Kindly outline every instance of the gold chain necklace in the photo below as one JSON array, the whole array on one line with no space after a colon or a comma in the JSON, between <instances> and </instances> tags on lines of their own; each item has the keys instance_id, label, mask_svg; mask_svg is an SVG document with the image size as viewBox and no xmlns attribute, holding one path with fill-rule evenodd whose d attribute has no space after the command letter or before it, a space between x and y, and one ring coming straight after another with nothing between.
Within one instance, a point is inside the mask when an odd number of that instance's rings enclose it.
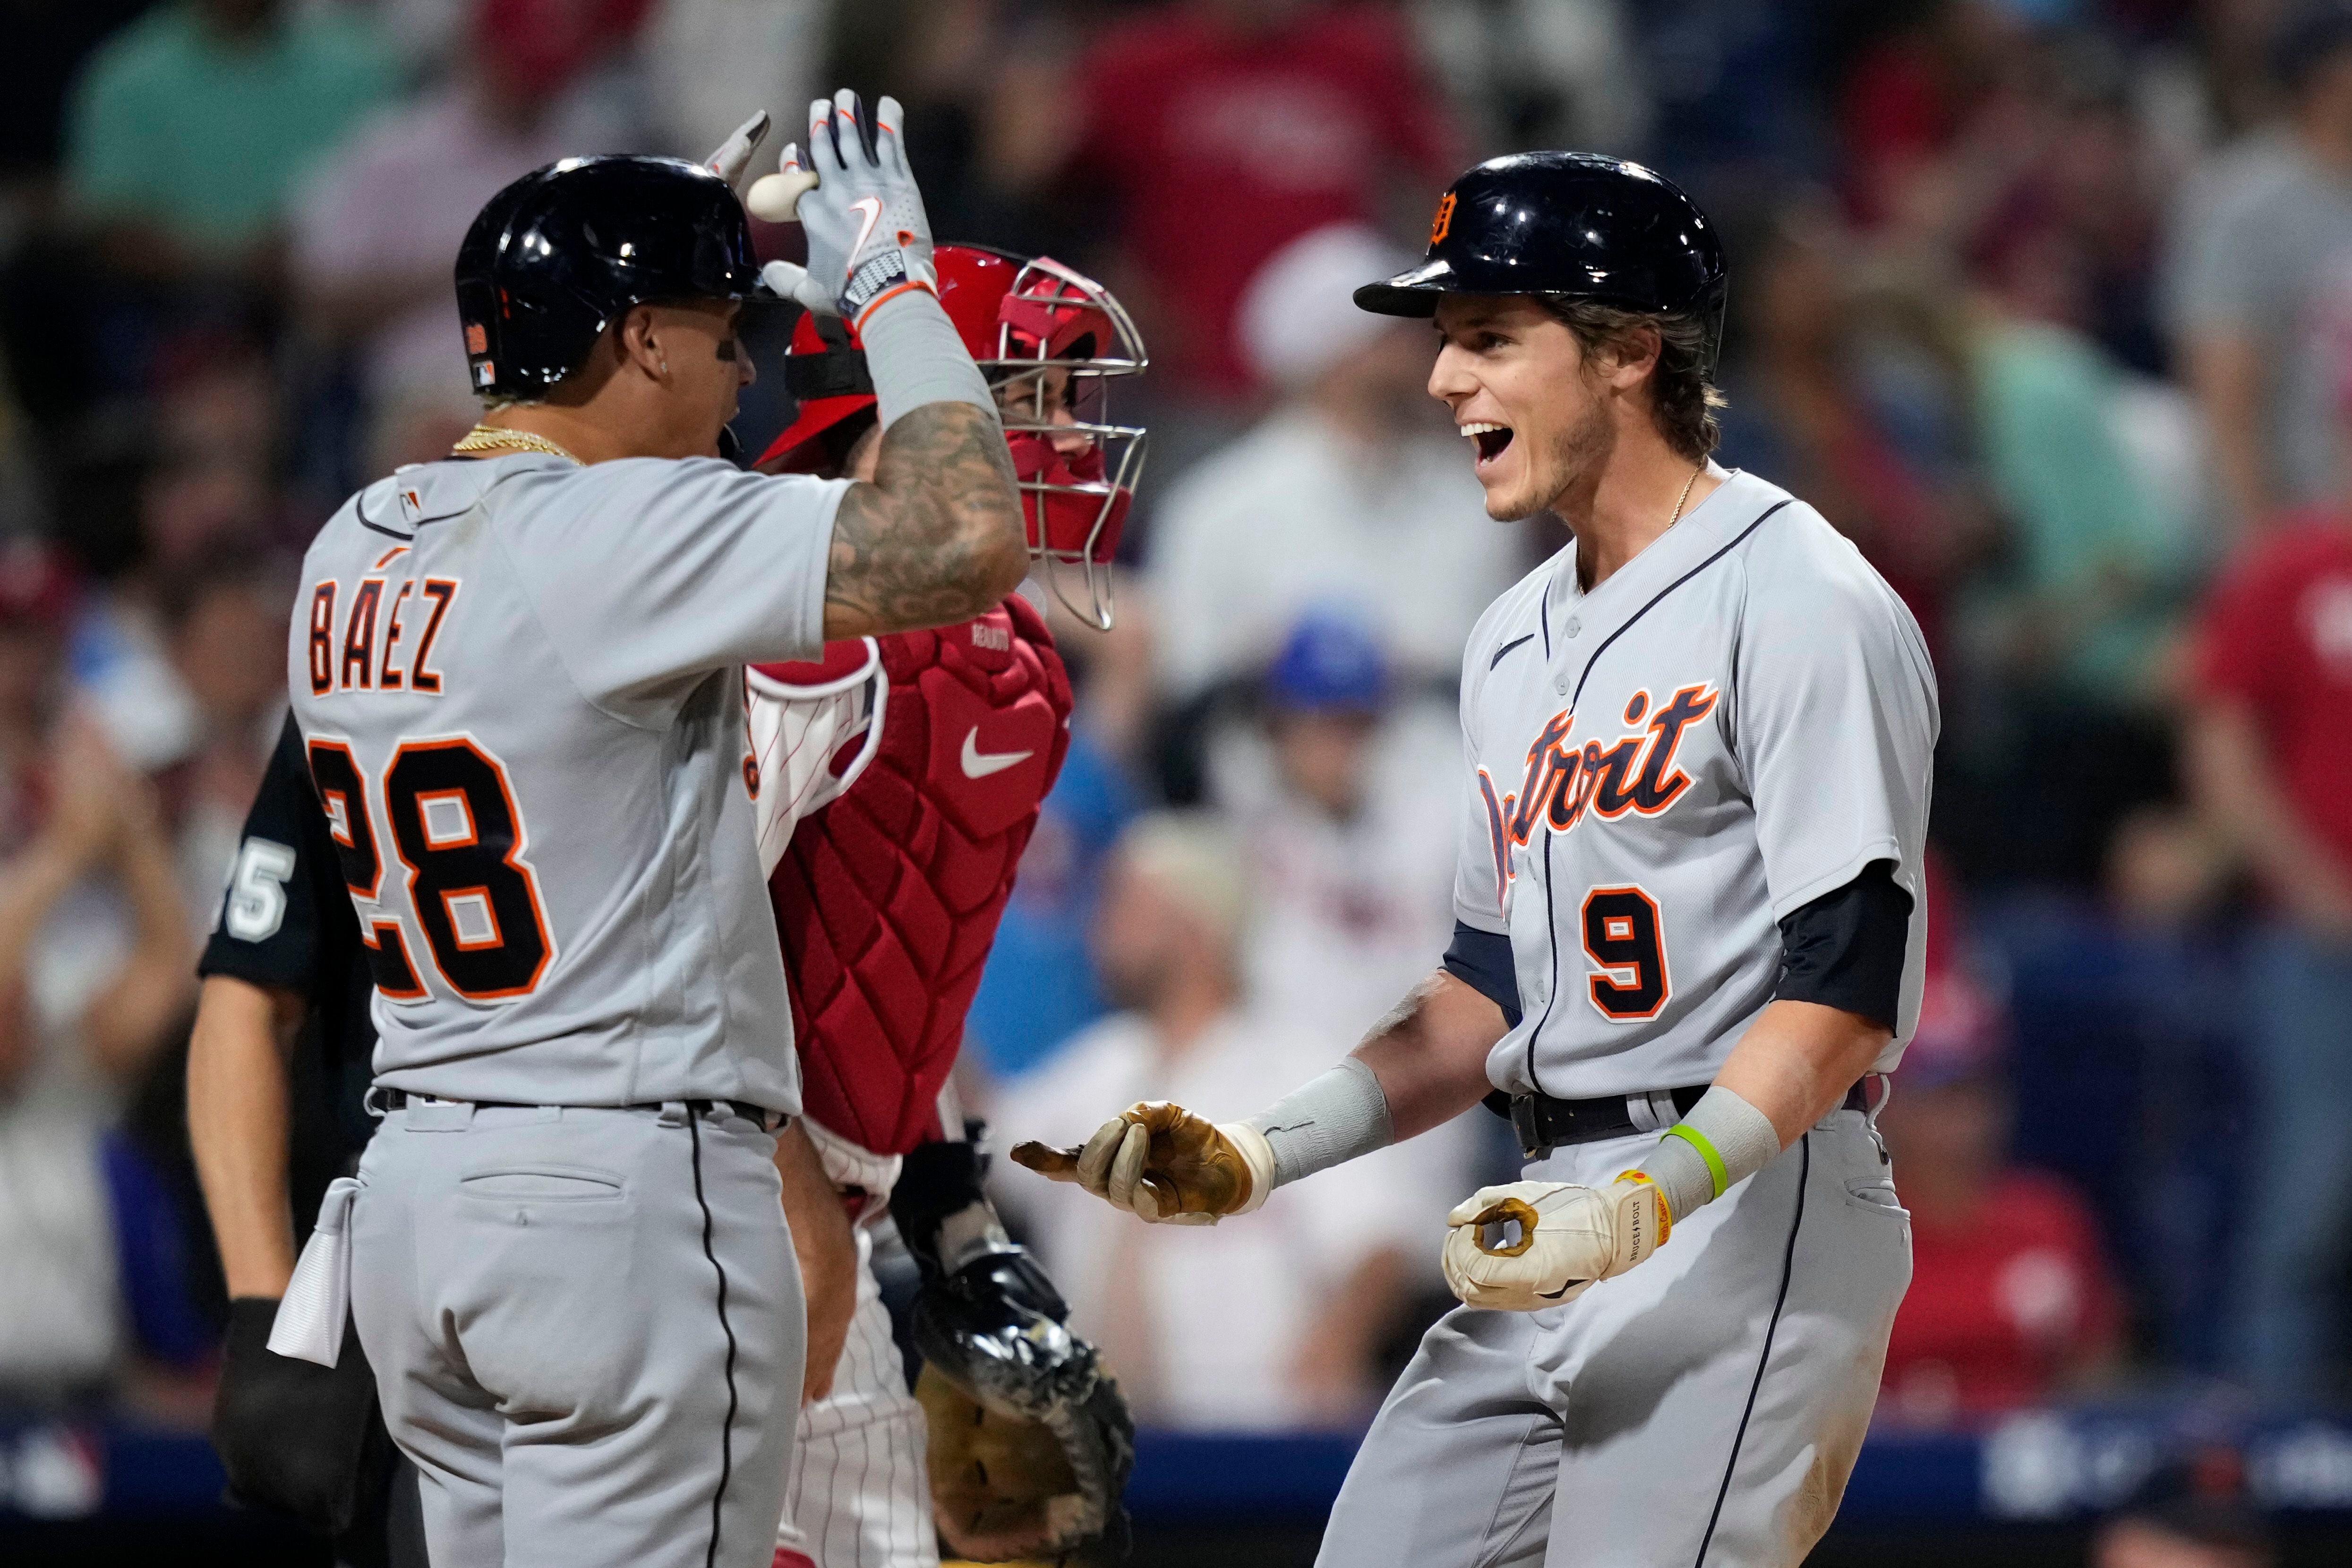
<instances>
[{"instance_id":1,"label":"gold chain necklace","mask_svg":"<svg viewBox=\"0 0 2352 1568\"><path fill-rule=\"evenodd\" d=\"M478 424L452 447L452 454L478 454L506 451L531 451L554 456L579 466L586 466L575 455L553 441L531 432L509 427L497 427Z\"/></svg>"},{"instance_id":2,"label":"gold chain necklace","mask_svg":"<svg viewBox=\"0 0 2352 1568\"><path fill-rule=\"evenodd\" d=\"M1669 530L1677 523L1696 479L1704 470L1706 465L1700 464L1686 481L1669 521Z\"/></svg>"},{"instance_id":3,"label":"gold chain necklace","mask_svg":"<svg viewBox=\"0 0 2352 1568\"><path fill-rule=\"evenodd\" d=\"M1706 465L1702 462L1686 480L1668 523L1669 530L1678 522L1696 479L1705 470ZM1585 568L1580 562L1577 570L1580 587L1589 592L1584 583Z\"/></svg>"}]
</instances>

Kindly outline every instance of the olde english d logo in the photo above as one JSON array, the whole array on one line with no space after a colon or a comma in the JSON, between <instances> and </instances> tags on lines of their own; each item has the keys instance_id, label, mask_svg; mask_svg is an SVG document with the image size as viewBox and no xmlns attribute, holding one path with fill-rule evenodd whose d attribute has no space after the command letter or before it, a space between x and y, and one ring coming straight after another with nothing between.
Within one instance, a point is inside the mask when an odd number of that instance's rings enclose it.
<instances>
[{"instance_id":1,"label":"olde english d logo","mask_svg":"<svg viewBox=\"0 0 2352 1568\"><path fill-rule=\"evenodd\" d=\"M1690 786L1690 776L1675 765L1675 754L1686 730L1715 708L1719 692L1708 682L1678 689L1668 702L1651 714L1648 691L1636 691L1624 711L1623 722L1638 726L1648 714L1646 728L1606 744L1597 737L1577 747L1570 742L1575 717L1565 710L1548 721L1529 749L1521 784L1515 792L1498 795L1492 776L1485 767L1478 770L1478 783L1487 819L1499 896L1513 878L1510 847L1527 846L1539 822L1555 833L1567 834L1590 812L1611 821L1630 811L1646 816L1665 811Z\"/></svg>"}]
</instances>

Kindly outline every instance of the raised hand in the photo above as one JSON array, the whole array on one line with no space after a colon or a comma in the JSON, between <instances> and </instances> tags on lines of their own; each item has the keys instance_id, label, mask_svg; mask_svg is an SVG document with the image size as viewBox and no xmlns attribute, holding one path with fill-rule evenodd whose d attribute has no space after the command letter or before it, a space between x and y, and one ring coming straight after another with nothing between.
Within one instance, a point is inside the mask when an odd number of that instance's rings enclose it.
<instances>
[{"instance_id":1,"label":"raised hand","mask_svg":"<svg viewBox=\"0 0 2352 1568\"><path fill-rule=\"evenodd\" d=\"M771 263L762 272L771 288L814 310L859 322L876 305L906 288L937 289L930 259L933 243L922 200L904 155L902 107L890 96L879 100L872 129L873 152L866 151L864 107L856 92L844 89L831 100L812 102L807 142L786 145L779 171L754 183L745 200L751 214L769 222L798 220L807 237L807 264Z\"/></svg>"}]
</instances>

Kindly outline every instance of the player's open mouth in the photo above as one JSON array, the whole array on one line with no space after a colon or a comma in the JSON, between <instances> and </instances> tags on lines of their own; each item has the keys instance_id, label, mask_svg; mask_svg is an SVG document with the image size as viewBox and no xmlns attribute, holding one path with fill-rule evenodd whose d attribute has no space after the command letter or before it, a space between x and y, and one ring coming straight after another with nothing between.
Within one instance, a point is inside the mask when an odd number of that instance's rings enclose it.
<instances>
[{"instance_id":1,"label":"player's open mouth","mask_svg":"<svg viewBox=\"0 0 2352 1568\"><path fill-rule=\"evenodd\" d=\"M1471 423L1459 426L1460 432L1474 442L1476 448L1476 463L1482 466L1497 458L1513 439L1514 433L1510 427L1491 423Z\"/></svg>"}]
</instances>

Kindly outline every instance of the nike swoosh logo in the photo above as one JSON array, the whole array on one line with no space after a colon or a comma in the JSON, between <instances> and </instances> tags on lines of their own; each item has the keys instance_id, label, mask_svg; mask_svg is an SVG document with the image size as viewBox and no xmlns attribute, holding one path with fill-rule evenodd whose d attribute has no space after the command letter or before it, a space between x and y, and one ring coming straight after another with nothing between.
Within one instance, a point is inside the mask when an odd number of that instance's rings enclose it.
<instances>
[{"instance_id":1,"label":"nike swoosh logo","mask_svg":"<svg viewBox=\"0 0 2352 1568\"><path fill-rule=\"evenodd\" d=\"M862 252L879 218L883 204L879 197L869 196L849 204L851 210L862 212L865 216L856 239L847 253L853 260Z\"/></svg>"},{"instance_id":2,"label":"nike swoosh logo","mask_svg":"<svg viewBox=\"0 0 2352 1568\"><path fill-rule=\"evenodd\" d=\"M977 745L977 729L976 725L967 734L962 746L961 760L961 770L967 778L977 780L994 774L1031 758L1035 753L1029 750L1009 752L985 753L979 751Z\"/></svg>"}]
</instances>

